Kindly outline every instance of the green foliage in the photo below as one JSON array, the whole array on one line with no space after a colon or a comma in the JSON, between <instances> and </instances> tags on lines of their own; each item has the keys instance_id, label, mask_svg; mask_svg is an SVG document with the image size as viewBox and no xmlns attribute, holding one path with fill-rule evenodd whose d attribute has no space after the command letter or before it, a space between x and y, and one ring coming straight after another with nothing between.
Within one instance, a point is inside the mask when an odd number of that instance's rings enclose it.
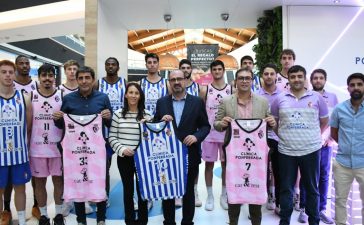
<instances>
[{"instance_id":1,"label":"green foliage","mask_svg":"<svg viewBox=\"0 0 364 225\"><path fill-rule=\"evenodd\" d=\"M256 54L256 68L260 71L262 71L263 66L268 63L275 63L278 67L280 64L280 54L283 46L282 39L282 7L277 7L272 10L268 10L264 12L264 16L258 19L257 33L258 39L258 44L253 47L253 50Z\"/></svg>"}]
</instances>

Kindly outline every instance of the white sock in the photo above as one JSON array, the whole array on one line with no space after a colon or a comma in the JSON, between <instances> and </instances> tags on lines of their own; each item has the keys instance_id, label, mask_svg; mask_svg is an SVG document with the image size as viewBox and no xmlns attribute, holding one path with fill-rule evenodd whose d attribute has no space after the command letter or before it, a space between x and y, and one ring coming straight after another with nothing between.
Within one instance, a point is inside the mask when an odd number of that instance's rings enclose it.
<instances>
[{"instance_id":1,"label":"white sock","mask_svg":"<svg viewBox=\"0 0 364 225\"><path fill-rule=\"evenodd\" d=\"M197 184L194 184L194 190L196 193L197 189Z\"/></svg>"},{"instance_id":2,"label":"white sock","mask_svg":"<svg viewBox=\"0 0 364 225\"><path fill-rule=\"evenodd\" d=\"M226 190L226 186L222 186L222 190L221 194L222 196L226 196L227 194Z\"/></svg>"},{"instance_id":3,"label":"white sock","mask_svg":"<svg viewBox=\"0 0 364 225\"><path fill-rule=\"evenodd\" d=\"M207 190L208 196L213 196L213 193L212 186L207 186Z\"/></svg>"},{"instance_id":4,"label":"white sock","mask_svg":"<svg viewBox=\"0 0 364 225\"><path fill-rule=\"evenodd\" d=\"M25 211L19 211L17 213L18 215L18 219L19 225L26 225L26 215Z\"/></svg>"},{"instance_id":5,"label":"white sock","mask_svg":"<svg viewBox=\"0 0 364 225\"><path fill-rule=\"evenodd\" d=\"M272 197L275 197L275 187L274 186L270 186L269 189L269 191Z\"/></svg>"},{"instance_id":6,"label":"white sock","mask_svg":"<svg viewBox=\"0 0 364 225\"><path fill-rule=\"evenodd\" d=\"M45 207L39 207L41 215L42 216L46 216L48 218L47 210L47 206L43 206Z\"/></svg>"},{"instance_id":7,"label":"white sock","mask_svg":"<svg viewBox=\"0 0 364 225\"><path fill-rule=\"evenodd\" d=\"M55 204L55 214L57 214L55 215L62 214L62 205L59 205Z\"/></svg>"}]
</instances>

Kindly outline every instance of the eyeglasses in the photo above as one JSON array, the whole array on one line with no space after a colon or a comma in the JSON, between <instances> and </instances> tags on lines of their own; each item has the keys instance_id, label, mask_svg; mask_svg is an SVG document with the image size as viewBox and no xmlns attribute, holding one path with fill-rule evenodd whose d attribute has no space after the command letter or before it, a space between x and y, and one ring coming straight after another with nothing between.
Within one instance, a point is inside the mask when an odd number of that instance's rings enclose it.
<instances>
[{"instance_id":1,"label":"eyeglasses","mask_svg":"<svg viewBox=\"0 0 364 225\"><path fill-rule=\"evenodd\" d=\"M185 78L179 77L175 78L173 78L169 79L169 82L174 83L179 82L183 82L181 81L185 80Z\"/></svg>"},{"instance_id":2,"label":"eyeglasses","mask_svg":"<svg viewBox=\"0 0 364 225\"><path fill-rule=\"evenodd\" d=\"M240 81L250 81L253 79L251 77L245 76L247 77L241 76L237 77L237 80Z\"/></svg>"}]
</instances>

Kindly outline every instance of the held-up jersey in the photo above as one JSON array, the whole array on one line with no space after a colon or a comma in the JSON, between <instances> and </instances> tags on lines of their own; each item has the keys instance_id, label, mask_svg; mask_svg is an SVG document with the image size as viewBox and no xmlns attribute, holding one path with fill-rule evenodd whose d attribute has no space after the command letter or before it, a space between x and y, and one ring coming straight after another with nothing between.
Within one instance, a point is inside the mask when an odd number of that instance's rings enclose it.
<instances>
[{"instance_id":1,"label":"held-up jersey","mask_svg":"<svg viewBox=\"0 0 364 225\"><path fill-rule=\"evenodd\" d=\"M142 78L140 82L140 85L145 95L145 108L149 111L154 115L156 111L156 104L158 99L167 95L168 93L167 80L163 78L161 78L158 82L154 83L149 82L146 78Z\"/></svg>"},{"instance_id":2,"label":"held-up jersey","mask_svg":"<svg viewBox=\"0 0 364 225\"><path fill-rule=\"evenodd\" d=\"M99 91L108 95L113 111L114 112L119 109L123 107L125 91L126 91L126 83L125 79L121 78L119 78L119 80L113 84L109 83L104 79L106 78L100 78L98 82L98 89Z\"/></svg>"},{"instance_id":3,"label":"held-up jersey","mask_svg":"<svg viewBox=\"0 0 364 225\"><path fill-rule=\"evenodd\" d=\"M223 143L224 142L225 132L219 132L214 129L213 126L218 109L218 107L220 104L223 98L232 94L232 89L231 85L227 84L226 85L223 89L217 89L210 84L207 86L206 99L206 109L208 117L209 122L211 126L211 128L210 132L204 141L213 142Z\"/></svg>"},{"instance_id":4,"label":"held-up jersey","mask_svg":"<svg viewBox=\"0 0 364 225\"><path fill-rule=\"evenodd\" d=\"M32 80L27 84L23 85L14 80L13 83L14 84L14 88L15 90L24 91L26 93L31 93L29 92L33 91L37 89L37 82L33 80Z\"/></svg>"},{"instance_id":5,"label":"held-up jersey","mask_svg":"<svg viewBox=\"0 0 364 225\"><path fill-rule=\"evenodd\" d=\"M246 204L244 203L261 205L265 203L267 199L267 173L268 153L269 149L267 143L267 125L265 121L261 119L235 119L230 124L227 140L225 144L226 166L226 186L228 198L228 202L231 204Z\"/></svg>"},{"instance_id":6,"label":"held-up jersey","mask_svg":"<svg viewBox=\"0 0 364 225\"><path fill-rule=\"evenodd\" d=\"M6 99L0 96L0 136L1 134L0 143L0 166L9 166L22 164L28 162L27 130L26 121L26 110L25 101L23 96L20 90L16 90L12 98Z\"/></svg>"},{"instance_id":7,"label":"held-up jersey","mask_svg":"<svg viewBox=\"0 0 364 225\"><path fill-rule=\"evenodd\" d=\"M186 190L187 176L187 166L188 162L187 147L181 142L180 142L175 134L172 123L162 121L164 122L150 123L147 122L140 125L140 129L141 137L139 145L134 156L139 187L141 195L144 200L154 200L179 198L183 196Z\"/></svg>"},{"instance_id":8,"label":"held-up jersey","mask_svg":"<svg viewBox=\"0 0 364 225\"><path fill-rule=\"evenodd\" d=\"M57 143L60 141L62 134L62 130L56 127L53 120L52 113L60 110L62 103L62 91L57 90L50 96L46 97L41 94L38 90L33 90L31 96L32 108L33 112L32 129L30 141L30 156L35 157L48 158L61 157L60 153L57 147Z\"/></svg>"},{"instance_id":9,"label":"held-up jersey","mask_svg":"<svg viewBox=\"0 0 364 225\"><path fill-rule=\"evenodd\" d=\"M64 198L66 202L74 201L77 202L86 202L84 201L100 202L106 200L106 192L105 188L106 180L106 157L105 142L102 131L102 120L101 115L74 115L64 114L64 134L61 143L63 150L64 184Z\"/></svg>"}]
</instances>

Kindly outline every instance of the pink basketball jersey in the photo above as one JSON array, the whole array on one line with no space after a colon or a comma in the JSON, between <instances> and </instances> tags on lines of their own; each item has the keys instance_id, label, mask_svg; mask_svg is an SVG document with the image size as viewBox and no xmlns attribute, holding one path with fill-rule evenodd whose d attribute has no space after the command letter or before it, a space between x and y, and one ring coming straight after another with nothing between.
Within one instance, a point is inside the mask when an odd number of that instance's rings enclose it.
<instances>
[{"instance_id":1,"label":"pink basketball jersey","mask_svg":"<svg viewBox=\"0 0 364 225\"><path fill-rule=\"evenodd\" d=\"M219 132L214 129L213 125L218 109L218 107L223 98L227 96L232 94L232 89L231 85L227 84L226 85L223 89L217 89L210 84L207 86L206 99L206 110L208 115L208 119L211 126L211 129L209 134L205 139L205 141L212 142L218 142L222 143L224 142L225 132Z\"/></svg>"},{"instance_id":2,"label":"pink basketball jersey","mask_svg":"<svg viewBox=\"0 0 364 225\"><path fill-rule=\"evenodd\" d=\"M290 88L289 84L288 79L283 76L279 73L277 73L277 77L276 84L278 90L281 91L288 91Z\"/></svg>"},{"instance_id":3,"label":"pink basketball jersey","mask_svg":"<svg viewBox=\"0 0 364 225\"><path fill-rule=\"evenodd\" d=\"M63 96L64 96L70 93L74 92L78 90L78 88L72 89L71 89L66 86L64 85L66 84L62 84L58 86L58 89L62 91L63 91Z\"/></svg>"},{"instance_id":4,"label":"pink basketball jersey","mask_svg":"<svg viewBox=\"0 0 364 225\"><path fill-rule=\"evenodd\" d=\"M261 205L265 203L267 199L267 173L268 151L269 149L267 143L267 125L265 121L261 119L235 119L230 125L228 134L229 136L228 143L225 143L226 163L226 186L228 198L228 202L232 204L256 204Z\"/></svg>"},{"instance_id":5,"label":"pink basketball jersey","mask_svg":"<svg viewBox=\"0 0 364 225\"><path fill-rule=\"evenodd\" d=\"M102 132L102 119L100 115L64 115L64 136L61 142L63 150L64 184L64 198L66 202L74 201L77 202L83 202L87 201L98 202L104 201L106 198L105 184L106 174L106 156L105 141Z\"/></svg>"},{"instance_id":6,"label":"pink basketball jersey","mask_svg":"<svg viewBox=\"0 0 364 225\"><path fill-rule=\"evenodd\" d=\"M30 157L36 157L47 158L62 157L57 147L57 143L60 141L62 134L62 130L58 128L54 125L53 117L52 116L53 112L59 111L61 107L62 103L62 93L60 90L56 90L52 95L47 97L40 94L38 90L34 90L31 95L32 107L33 112L32 129L30 141Z\"/></svg>"}]
</instances>

